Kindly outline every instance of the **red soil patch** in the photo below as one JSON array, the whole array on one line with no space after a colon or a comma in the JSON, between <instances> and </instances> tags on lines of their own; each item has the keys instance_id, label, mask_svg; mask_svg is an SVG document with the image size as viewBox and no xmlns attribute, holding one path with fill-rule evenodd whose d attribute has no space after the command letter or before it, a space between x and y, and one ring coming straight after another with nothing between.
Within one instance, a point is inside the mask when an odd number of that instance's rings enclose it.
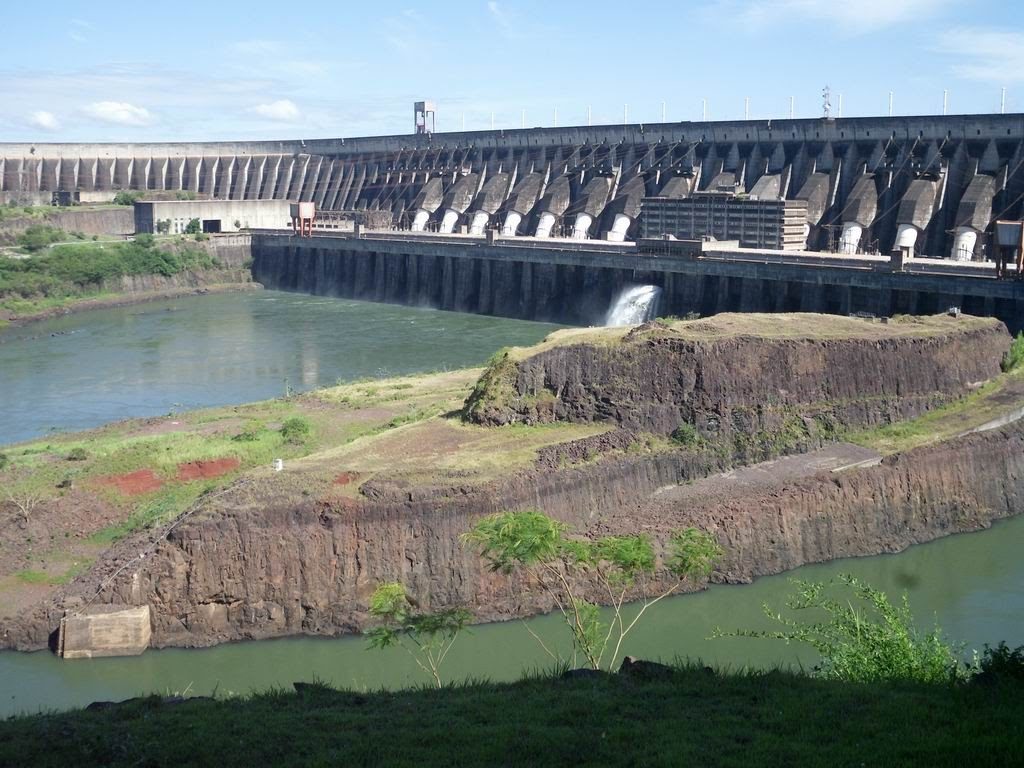
<instances>
[{"instance_id":1,"label":"red soil patch","mask_svg":"<svg viewBox=\"0 0 1024 768\"><path fill-rule=\"evenodd\" d=\"M177 480L187 481L202 478L216 478L236 469L241 465L239 459L232 457L228 457L219 459L194 461L178 464Z\"/></svg>"},{"instance_id":2,"label":"red soil patch","mask_svg":"<svg viewBox=\"0 0 1024 768\"><path fill-rule=\"evenodd\" d=\"M127 474L97 478L97 482L102 485L115 487L122 493L129 496L139 495L157 490L163 485L163 481L150 469L142 469Z\"/></svg>"},{"instance_id":3,"label":"red soil patch","mask_svg":"<svg viewBox=\"0 0 1024 768\"><path fill-rule=\"evenodd\" d=\"M360 477L359 473L351 471L346 471L339 474L335 477L333 482L335 485L344 486L353 482Z\"/></svg>"}]
</instances>

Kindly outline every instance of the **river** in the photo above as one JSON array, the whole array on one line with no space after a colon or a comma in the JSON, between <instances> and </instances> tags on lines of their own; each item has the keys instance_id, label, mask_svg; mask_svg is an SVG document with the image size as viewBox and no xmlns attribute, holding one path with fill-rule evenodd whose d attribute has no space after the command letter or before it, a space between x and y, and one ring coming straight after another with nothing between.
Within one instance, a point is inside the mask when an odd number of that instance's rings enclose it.
<instances>
[{"instance_id":1,"label":"river","mask_svg":"<svg viewBox=\"0 0 1024 768\"><path fill-rule=\"evenodd\" d=\"M330 384L336 380L480 363L501 345L533 343L553 328L533 323L269 292L192 298L86 313L0 333L0 391L21 407L0 413L0 442L31 438L51 428L79 429L117 418L164 413L171 409L239 402L280 395L286 378L294 389ZM1024 523L1023 517L999 523L990 530L945 538L896 554L809 566L742 586L715 586L705 592L669 599L654 607L627 642L625 652L649 659L687 657L726 667L814 664L812 653L774 641L733 638L709 639L715 629L768 628L761 604L781 608L792 578L823 579L850 572L896 596L906 589L918 623L927 629L937 620L949 638L965 642L969 651L1004 639L1012 645L1024 644ZM339 638L295 638L225 645L205 650L152 650L133 658L63 661L48 653L0 653L0 714L65 708L98 700L118 700L143 693L238 694L315 679L363 690L423 683L427 679L400 650L370 651L361 637ZM459 638L444 670L447 679L483 678L506 680L551 663L520 621L474 627ZM567 648L567 634L555 616L532 618L530 627L550 644Z\"/></svg>"},{"instance_id":2,"label":"river","mask_svg":"<svg viewBox=\"0 0 1024 768\"><path fill-rule=\"evenodd\" d=\"M502 346L534 344L558 326L541 323L268 291L190 297L79 313L0 331L0 390L4 402L18 405L0 409L0 445L24 441L50 432L89 429L117 419L163 415L169 412L255 401L283 395L286 387L296 392L356 379L480 365Z\"/></svg>"}]
</instances>

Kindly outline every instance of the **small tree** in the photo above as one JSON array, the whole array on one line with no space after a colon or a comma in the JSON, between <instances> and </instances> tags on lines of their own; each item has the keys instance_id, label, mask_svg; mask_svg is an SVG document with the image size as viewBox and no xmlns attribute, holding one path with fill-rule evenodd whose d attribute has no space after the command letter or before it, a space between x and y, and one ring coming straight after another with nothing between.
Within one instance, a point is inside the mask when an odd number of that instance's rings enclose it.
<instances>
[{"instance_id":1,"label":"small tree","mask_svg":"<svg viewBox=\"0 0 1024 768\"><path fill-rule=\"evenodd\" d=\"M158 234L166 234L170 231L171 223L171 219L161 219L156 222L155 229Z\"/></svg>"},{"instance_id":2,"label":"small tree","mask_svg":"<svg viewBox=\"0 0 1024 768\"><path fill-rule=\"evenodd\" d=\"M461 608L446 609L435 613L414 613L412 604L403 585L398 582L379 585L371 597L369 613L383 623L366 633L370 640L370 648L382 649L394 646L403 648L421 669L431 676L437 688L443 685L439 670L458 636L473 616L469 611Z\"/></svg>"},{"instance_id":3,"label":"small tree","mask_svg":"<svg viewBox=\"0 0 1024 768\"><path fill-rule=\"evenodd\" d=\"M593 669L612 668L618 657L625 639L650 607L677 591L689 580L706 579L724 551L711 535L690 527L672 533L662 559L663 570L671 577L669 585L655 589L651 582L657 573L657 557L651 540L645 535L610 536L592 540L567 538L565 526L537 510L501 513L483 518L464 536L464 540L477 546L493 570L507 573L521 569L535 579L550 596L571 631L574 648ZM584 598L585 587L595 584L612 609L611 621L603 624L598 606ZM640 599L639 606L630 618L627 597ZM558 660L544 645L549 655Z\"/></svg>"},{"instance_id":4,"label":"small tree","mask_svg":"<svg viewBox=\"0 0 1024 768\"><path fill-rule=\"evenodd\" d=\"M199 218L191 218L184 228L184 234L199 234L202 230L201 222Z\"/></svg>"},{"instance_id":5,"label":"small tree","mask_svg":"<svg viewBox=\"0 0 1024 768\"><path fill-rule=\"evenodd\" d=\"M806 644L819 653L822 660L815 673L823 678L854 682L875 682L885 680L909 680L929 683L948 682L966 678L969 670L961 664L959 657L963 649L947 644L937 626L931 632L923 633L915 627L905 592L899 605L893 605L885 594L850 575L840 575L835 579L825 583L793 580L797 592L787 600L786 607L795 612L816 614L816 620L805 621L786 617L764 605L765 614L784 628L776 631L739 630L731 632L715 631L715 636L767 638ZM852 593L852 598L839 600L829 595L836 587Z\"/></svg>"}]
</instances>

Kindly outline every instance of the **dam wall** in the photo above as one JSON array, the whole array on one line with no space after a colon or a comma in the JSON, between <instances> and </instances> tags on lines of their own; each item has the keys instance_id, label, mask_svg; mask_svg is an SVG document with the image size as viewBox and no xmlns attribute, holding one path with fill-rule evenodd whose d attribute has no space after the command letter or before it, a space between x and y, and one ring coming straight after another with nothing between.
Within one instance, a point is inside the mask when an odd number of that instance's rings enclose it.
<instances>
[{"instance_id":1,"label":"dam wall","mask_svg":"<svg viewBox=\"0 0 1024 768\"><path fill-rule=\"evenodd\" d=\"M268 288L373 301L579 325L602 325L612 300L624 287L640 284L657 285L662 291L657 313L662 316L709 315L725 312L814 312L836 314L863 312L883 317L901 314L935 314L956 306L968 314L998 317L1015 333L1024 327L1024 282L997 280L977 266L960 273L892 271L876 263L847 263L796 256L787 261L769 253L715 251L699 258L645 254L629 244L578 243L517 239L488 242L480 238L401 237L324 235L303 239L284 234L257 233L252 236L253 278Z\"/></svg>"},{"instance_id":2,"label":"dam wall","mask_svg":"<svg viewBox=\"0 0 1024 768\"><path fill-rule=\"evenodd\" d=\"M0 196L34 195L63 188L87 195L118 189L181 190L229 200L306 199L327 210L386 211L395 226L450 231L494 226L513 236L569 232L582 239L636 238L641 200L646 196L677 198L725 187L763 199L793 200L806 203L806 246L811 249L888 253L898 241L927 256L967 260L988 258L993 220L1020 218L1024 196L1024 114L981 115L689 122L462 132L358 138L244 142L80 144L0 143Z\"/></svg>"}]
</instances>

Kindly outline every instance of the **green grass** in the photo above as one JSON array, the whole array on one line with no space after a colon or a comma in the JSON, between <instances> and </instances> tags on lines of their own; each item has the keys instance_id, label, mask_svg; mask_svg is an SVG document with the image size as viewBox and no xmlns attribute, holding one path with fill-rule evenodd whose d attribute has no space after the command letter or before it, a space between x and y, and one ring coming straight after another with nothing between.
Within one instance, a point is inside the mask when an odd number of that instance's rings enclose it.
<instances>
[{"instance_id":1,"label":"green grass","mask_svg":"<svg viewBox=\"0 0 1024 768\"><path fill-rule=\"evenodd\" d=\"M1014 390L1018 391L1024 376L1024 369L1018 368L989 381L971 393L942 407L933 410L915 419L852 432L842 436L847 441L889 454L906 451L925 444L953 437L1001 416L1009 410L1005 397Z\"/></svg>"},{"instance_id":2,"label":"green grass","mask_svg":"<svg viewBox=\"0 0 1024 768\"><path fill-rule=\"evenodd\" d=\"M615 675L591 679L560 680L541 675L512 684L473 682L444 688L372 693L342 692L317 683L300 694L280 689L248 697L166 704L154 696L110 709L17 717L0 723L0 764L44 766L91 765L232 765L543 766L891 766L998 766L1016 764L1024 748L1024 689L1007 685L950 687L913 684L848 684L817 680L793 672L714 673L693 665L652 681Z\"/></svg>"},{"instance_id":3,"label":"green grass","mask_svg":"<svg viewBox=\"0 0 1024 768\"><path fill-rule=\"evenodd\" d=\"M15 575L18 580L24 583L33 584L49 584L51 580L50 575L44 572L28 569L17 572Z\"/></svg>"}]
</instances>

